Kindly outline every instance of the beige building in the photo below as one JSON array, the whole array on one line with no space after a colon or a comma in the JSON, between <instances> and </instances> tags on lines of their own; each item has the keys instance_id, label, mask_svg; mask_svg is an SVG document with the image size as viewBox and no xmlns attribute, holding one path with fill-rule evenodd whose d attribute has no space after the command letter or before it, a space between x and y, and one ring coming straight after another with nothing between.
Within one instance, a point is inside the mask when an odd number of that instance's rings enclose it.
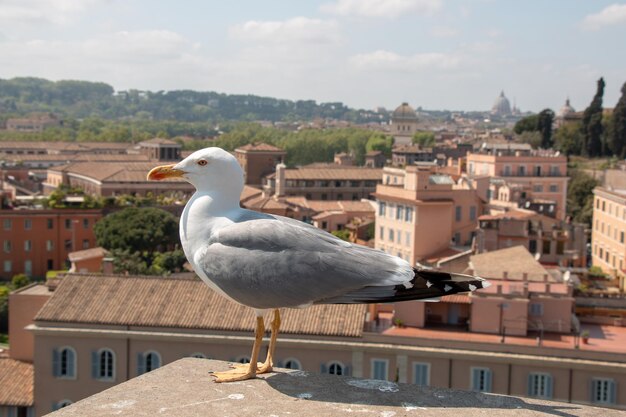
<instances>
[{"instance_id":1,"label":"beige building","mask_svg":"<svg viewBox=\"0 0 626 417\"><path fill-rule=\"evenodd\" d=\"M567 176L567 158L553 151L534 151L528 146L509 144L486 144L478 152L467 154L467 172L469 176L488 176L492 178L489 199L489 208L493 211L505 211L513 207L531 208L535 205L546 207L544 214L561 220L565 220L568 177Z\"/></svg>"},{"instance_id":2,"label":"beige building","mask_svg":"<svg viewBox=\"0 0 626 417\"><path fill-rule=\"evenodd\" d=\"M278 366L310 371L462 389L543 398L621 408L626 408L626 369L624 345L614 341L599 346L582 344L577 350L567 335L537 347L534 337L508 336L504 345L499 336L447 329L383 326L386 315L401 314L398 304L386 310L360 305L320 305L304 310L285 310L282 331L276 353ZM65 276L25 331L34 335L34 387L35 415L40 416L182 357L191 356L246 362L251 347L254 316L251 310L225 300L197 279L76 274ZM27 293L40 290L29 287L12 294L12 304L33 301ZM612 328L602 328L620 338L626 337ZM185 299L185 308L171 301Z\"/></svg>"},{"instance_id":3,"label":"beige building","mask_svg":"<svg viewBox=\"0 0 626 417\"><path fill-rule=\"evenodd\" d=\"M609 189L597 186L594 191L592 230L592 265L600 267L604 271L619 280L619 286L623 292L625 288L626 264L624 260L626 253L625 235L626 231L626 191L621 189Z\"/></svg>"},{"instance_id":4,"label":"beige building","mask_svg":"<svg viewBox=\"0 0 626 417\"><path fill-rule=\"evenodd\" d=\"M413 135L417 132L418 120L416 112L407 102L403 103L394 110L391 116L391 134L394 138L394 144L402 145L411 144Z\"/></svg>"},{"instance_id":5,"label":"beige building","mask_svg":"<svg viewBox=\"0 0 626 417\"><path fill-rule=\"evenodd\" d=\"M400 257L412 263L421 262L439 252L445 251L451 246L470 246L473 240L479 217L483 211L489 178L470 178L463 176L454 177L444 174L439 174L433 166L420 166L414 165L403 168L385 167L383 171L383 183L377 187L375 195L378 206L376 218L376 248Z\"/></svg>"},{"instance_id":6,"label":"beige building","mask_svg":"<svg viewBox=\"0 0 626 417\"><path fill-rule=\"evenodd\" d=\"M257 144L249 144L235 149L234 154L243 170L244 174L245 184L256 186L261 186L264 177L274 172L277 165L283 163L286 156L286 151L272 145L262 143Z\"/></svg>"},{"instance_id":7,"label":"beige building","mask_svg":"<svg viewBox=\"0 0 626 417\"><path fill-rule=\"evenodd\" d=\"M51 113L34 113L25 118L9 118L6 122L6 128L8 131L27 132L41 132L48 127L59 127L63 125L63 122L55 115Z\"/></svg>"}]
</instances>

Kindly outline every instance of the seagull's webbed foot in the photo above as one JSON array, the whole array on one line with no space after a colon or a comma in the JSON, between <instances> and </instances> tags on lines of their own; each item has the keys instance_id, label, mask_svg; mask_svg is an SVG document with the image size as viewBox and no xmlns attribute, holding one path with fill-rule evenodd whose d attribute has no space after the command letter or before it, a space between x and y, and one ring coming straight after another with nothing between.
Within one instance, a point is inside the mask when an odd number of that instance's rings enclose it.
<instances>
[{"instance_id":1,"label":"seagull's webbed foot","mask_svg":"<svg viewBox=\"0 0 626 417\"><path fill-rule=\"evenodd\" d=\"M230 382L241 381L255 378L257 373L256 370L252 369L248 364L243 364L242 363L243 367L238 367L234 369L228 371L216 372L211 373L211 376L215 377L215 383Z\"/></svg>"},{"instance_id":2,"label":"seagull's webbed foot","mask_svg":"<svg viewBox=\"0 0 626 417\"><path fill-rule=\"evenodd\" d=\"M263 363L257 361L257 370L256 375L272 372L273 369L271 364L267 361ZM234 369L241 370L247 369L249 366L249 364L243 364L237 363L235 364L231 364L230 367Z\"/></svg>"}]
</instances>

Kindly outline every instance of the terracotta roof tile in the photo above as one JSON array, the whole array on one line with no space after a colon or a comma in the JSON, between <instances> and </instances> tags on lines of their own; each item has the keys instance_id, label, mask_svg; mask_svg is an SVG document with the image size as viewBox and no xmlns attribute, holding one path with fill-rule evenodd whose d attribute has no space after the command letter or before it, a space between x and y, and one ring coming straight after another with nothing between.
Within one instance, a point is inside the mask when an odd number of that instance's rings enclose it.
<instances>
[{"instance_id":1,"label":"terracotta roof tile","mask_svg":"<svg viewBox=\"0 0 626 417\"><path fill-rule=\"evenodd\" d=\"M382 169L376 168L354 167L348 167L344 166L340 168L335 167L313 168L305 168L285 169L285 179L288 180L373 180L382 182Z\"/></svg>"},{"instance_id":2,"label":"terracotta roof tile","mask_svg":"<svg viewBox=\"0 0 626 417\"><path fill-rule=\"evenodd\" d=\"M49 171L58 172L64 172L79 175L103 182L138 182L143 183L148 181L146 177L148 172L158 164L154 162L131 162L123 164L112 162L77 162L61 166L49 168ZM161 182L184 182L184 180L179 178L170 178ZM190 184L190 189L194 188Z\"/></svg>"},{"instance_id":3,"label":"terracotta roof tile","mask_svg":"<svg viewBox=\"0 0 626 417\"><path fill-rule=\"evenodd\" d=\"M70 274L64 277L52 296L35 317L35 321L101 325L125 325L170 328L236 331L254 331L254 310L226 299L213 291L199 279L135 276L130 277L109 275ZM281 333L353 337L361 337L366 305L316 305L305 309L284 309Z\"/></svg>"},{"instance_id":4,"label":"terracotta roof tile","mask_svg":"<svg viewBox=\"0 0 626 417\"><path fill-rule=\"evenodd\" d=\"M0 406L10 406L29 407L34 405L34 368L32 364L5 357L0 358Z\"/></svg>"},{"instance_id":5,"label":"terracotta roof tile","mask_svg":"<svg viewBox=\"0 0 626 417\"><path fill-rule=\"evenodd\" d=\"M108 253L104 248L100 247L96 247L94 248L88 249L72 252L68 254L68 257L71 262L79 261L89 259L106 256Z\"/></svg>"},{"instance_id":6,"label":"terracotta roof tile","mask_svg":"<svg viewBox=\"0 0 626 417\"><path fill-rule=\"evenodd\" d=\"M284 152L283 149L274 146L269 144L263 143L259 143L257 144L248 144L240 147L236 149L236 151L257 152Z\"/></svg>"},{"instance_id":7,"label":"terracotta roof tile","mask_svg":"<svg viewBox=\"0 0 626 417\"><path fill-rule=\"evenodd\" d=\"M475 274L484 278L503 279L505 271L509 280L522 280L525 272L529 281L543 281L544 275L548 275L548 280L552 282L556 281L525 247L520 245L509 248L493 251L471 256L470 262Z\"/></svg>"},{"instance_id":8,"label":"terracotta roof tile","mask_svg":"<svg viewBox=\"0 0 626 417\"><path fill-rule=\"evenodd\" d=\"M467 304L471 304L471 300L469 296L464 294L455 294L451 295L448 295L441 297L441 302L448 303Z\"/></svg>"}]
</instances>

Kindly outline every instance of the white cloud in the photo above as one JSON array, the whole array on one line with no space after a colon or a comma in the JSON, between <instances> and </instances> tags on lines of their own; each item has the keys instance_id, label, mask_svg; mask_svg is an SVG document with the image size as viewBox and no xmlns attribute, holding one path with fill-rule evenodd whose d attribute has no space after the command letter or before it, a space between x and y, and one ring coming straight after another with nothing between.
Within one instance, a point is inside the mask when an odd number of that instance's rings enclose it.
<instances>
[{"instance_id":1,"label":"white cloud","mask_svg":"<svg viewBox=\"0 0 626 417\"><path fill-rule=\"evenodd\" d=\"M360 69L367 70L371 69L375 70L392 71L414 71L427 69L430 70L448 70L458 68L462 60L460 56L443 53L424 53L407 56L403 56L389 51L379 50L371 53L355 55L350 58L351 63L356 67Z\"/></svg>"},{"instance_id":2,"label":"white cloud","mask_svg":"<svg viewBox=\"0 0 626 417\"><path fill-rule=\"evenodd\" d=\"M431 15L442 7L442 0L338 0L333 3L323 4L320 8L322 12L343 16L350 16L382 18L395 18L409 14L414 14Z\"/></svg>"},{"instance_id":3,"label":"white cloud","mask_svg":"<svg viewBox=\"0 0 626 417\"><path fill-rule=\"evenodd\" d=\"M42 23L65 24L73 20L79 15L97 4L106 2L106 0L2 0L0 3L0 22L25 23L37 24Z\"/></svg>"},{"instance_id":4,"label":"white cloud","mask_svg":"<svg viewBox=\"0 0 626 417\"><path fill-rule=\"evenodd\" d=\"M233 26L229 29L229 33L232 38L245 41L275 43L286 44L290 43L305 44L324 44L335 43L339 41L338 26L336 22L302 17L295 17L290 19L282 21L248 21L244 23Z\"/></svg>"},{"instance_id":5,"label":"white cloud","mask_svg":"<svg viewBox=\"0 0 626 417\"><path fill-rule=\"evenodd\" d=\"M439 27L435 27L430 30L430 34L435 37L442 38L449 38L454 37L458 35L458 30L454 28L450 27L442 26L437 26Z\"/></svg>"},{"instance_id":6,"label":"white cloud","mask_svg":"<svg viewBox=\"0 0 626 417\"><path fill-rule=\"evenodd\" d=\"M599 12L594 14L587 15L582 22L582 28L589 30L597 30L607 26L626 23L626 4L613 4L608 6Z\"/></svg>"}]
</instances>

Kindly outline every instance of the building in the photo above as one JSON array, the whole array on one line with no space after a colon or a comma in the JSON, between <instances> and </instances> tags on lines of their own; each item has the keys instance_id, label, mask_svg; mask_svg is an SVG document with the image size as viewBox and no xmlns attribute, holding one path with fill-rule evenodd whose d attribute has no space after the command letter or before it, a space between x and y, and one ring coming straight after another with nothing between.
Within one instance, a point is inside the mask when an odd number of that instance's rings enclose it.
<instances>
[{"instance_id":1,"label":"building","mask_svg":"<svg viewBox=\"0 0 626 417\"><path fill-rule=\"evenodd\" d=\"M154 138L149 140L143 141L138 144L139 152L145 155L150 159L156 161L177 161L181 160L181 152L182 146L178 143L169 139L159 138Z\"/></svg>"},{"instance_id":2,"label":"building","mask_svg":"<svg viewBox=\"0 0 626 417\"><path fill-rule=\"evenodd\" d=\"M595 187L594 192L592 230L591 240L592 246L591 256L593 265L601 268L605 272L618 280L618 285L623 292L626 288L626 264L624 260L626 253L626 244L625 240L626 228L626 189L612 189L601 187Z\"/></svg>"},{"instance_id":3,"label":"building","mask_svg":"<svg viewBox=\"0 0 626 417\"><path fill-rule=\"evenodd\" d=\"M538 256L541 263L548 264L556 264L563 267L580 267L585 268L587 264L587 237L585 231L585 225L562 221L543 215L531 210L517 209L512 209L506 212L495 214L486 214L479 217L479 226L476 236L476 249L478 253L488 252L520 245L526 248L529 252Z\"/></svg>"},{"instance_id":4,"label":"building","mask_svg":"<svg viewBox=\"0 0 626 417\"><path fill-rule=\"evenodd\" d=\"M382 151L370 151L365 154L365 166L372 168L381 168L385 165L386 161L386 157Z\"/></svg>"},{"instance_id":5,"label":"building","mask_svg":"<svg viewBox=\"0 0 626 417\"><path fill-rule=\"evenodd\" d=\"M417 131L418 121L417 115L414 109L406 102L403 103L394 110L391 116L391 134L394 138L394 144L402 145L411 144L412 138Z\"/></svg>"},{"instance_id":6,"label":"building","mask_svg":"<svg viewBox=\"0 0 626 417\"><path fill-rule=\"evenodd\" d=\"M380 249L409 261L413 265L441 252L448 251L450 246L470 246L474 238L479 216L483 214L489 178L458 176L454 178L449 175L437 173L436 168L432 164L425 166L409 165L405 169L390 167L385 167L383 171L383 183L377 186L375 195L378 206L376 218L376 248Z\"/></svg>"},{"instance_id":7,"label":"building","mask_svg":"<svg viewBox=\"0 0 626 417\"><path fill-rule=\"evenodd\" d=\"M491 115L499 117L504 118L512 115L512 112L509 100L506 97L502 90L501 93L494 103L491 110Z\"/></svg>"},{"instance_id":8,"label":"building","mask_svg":"<svg viewBox=\"0 0 626 417\"><path fill-rule=\"evenodd\" d=\"M326 164L293 168L288 168L280 163L276 168L276 172L265 177L264 190L268 195L287 196L302 196L309 200L359 200L369 198L376 188L376 184L381 182L382 170L375 168L345 166L333 164Z\"/></svg>"},{"instance_id":9,"label":"building","mask_svg":"<svg viewBox=\"0 0 626 417\"><path fill-rule=\"evenodd\" d=\"M568 178L567 173L567 157L553 151L535 151L525 144L485 144L477 151L467 155L467 172L470 177L476 175L492 177L489 196L489 210L494 212L507 210L514 207L529 208L536 206L537 211L541 212L540 207L544 207L544 214L561 220L565 219Z\"/></svg>"},{"instance_id":10,"label":"building","mask_svg":"<svg viewBox=\"0 0 626 417\"><path fill-rule=\"evenodd\" d=\"M52 127L59 127L63 125L63 122L55 115L51 113L34 113L25 118L9 118L6 122L6 131L27 132L42 132L45 128Z\"/></svg>"},{"instance_id":11,"label":"building","mask_svg":"<svg viewBox=\"0 0 626 417\"><path fill-rule=\"evenodd\" d=\"M2 153L19 155L52 154L77 154L81 153L102 154L120 154L135 153L134 144L130 143L104 142L61 142L27 141L2 141Z\"/></svg>"},{"instance_id":12,"label":"building","mask_svg":"<svg viewBox=\"0 0 626 417\"><path fill-rule=\"evenodd\" d=\"M432 148L422 148L420 145L414 144L412 145L403 145L397 146L392 149L392 165L401 167L408 165L412 165L418 162L433 162L435 158L435 155Z\"/></svg>"},{"instance_id":13,"label":"building","mask_svg":"<svg viewBox=\"0 0 626 417\"><path fill-rule=\"evenodd\" d=\"M94 247L94 248L75 251L68 254L68 258L71 264L68 272L72 273L76 272L83 273L94 272L92 273L102 272L104 258L111 255L103 247Z\"/></svg>"},{"instance_id":14,"label":"building","mask_svg":"<svg viewBox=\"0 0 626 417\"><path fill-rule=\"evenodd\" d=\"M271 145L263 143L257 144L250 144L237 148L234 154L238 161L244 172L244 178L245 184L255 186L261 186L263 182L264 177L275 172L276 166L284 162L286 155L286 151Z\"/></svg>"},{"instance_id":15,"label":"building","mask_svg":"<svg viewBox=\"0 0 626 417\"><path fill-rule=\"evenodd\" d=\"M96 246L96 240L94 232L94 225L102 216L102 210L86 209L25 209L23 210L0 210L0 239L2 246L0 250L0 279L9 280L16 274L23 273L29 276L39 278L45 277L47 271L65 269L69 266L67 262L69 253L73 252L79 249L88 249Z\"/></svg>"},{"instance_id":16,"label":"building","mask_svg":"<svg viewBox=\"0 0 626 417\"><path fill-rule=\"evenodd\" d=\"M498 328L501 299L511 303L510 310L503 309L507 343L501 343L502 335L470 332L452 326L445 329L431 326L424 328L385 325L388 315L400 317L404 313L397 303L388 314L374 305L319 305L306 309L286 309L283 314L283 326L276 352L277 366L309 371L412 383L441 387L535 397L626 409L626 367L623 343L601 339L577 348L575 339L565 333L553 338L547 330L539 346L535 338L538 331L529 327L530 336L513 336L518 317L508 318L518 310L517 292L505 295L484 295L488 317ZM34 335L35 415L39 416L185 356L204 357L241 362L248 360L252 341L254 312L222 298L197 279L76 274L65 276L27 330ZM530 315L540 309L530 304L543 305L545 315L551 314L551 299L529 294L526 306ZM619 329L589 325L590 332L612 332L616 338L626 337ZM557 283L535 280L534 270L528 274L528 285L559 287ZM184 300L185 308L181 308L171 300ZM523 281L523 275L519 281L501 284L512 286ZM437 303L418 303L427 307Z\"/></svg>"},{"instance_id":17,"label":"building","mask_svg":"<svg viewBox=\"0 0 626 417\"><path fill-rule=\"evenodd\" d=\"M195 190L193 186L182 179L174 178L156 182L147 180L147 173L155 166L155 162L131 162L124 164L112 162L76 162L65 165L49 168L47 172L47 177L43 185L44 194L48 195L62 185L79 188L89 195L108 197L126 194L135 196L160 195L172 196L182 199L188 198Z\"/></svg>"}]
</instances>

